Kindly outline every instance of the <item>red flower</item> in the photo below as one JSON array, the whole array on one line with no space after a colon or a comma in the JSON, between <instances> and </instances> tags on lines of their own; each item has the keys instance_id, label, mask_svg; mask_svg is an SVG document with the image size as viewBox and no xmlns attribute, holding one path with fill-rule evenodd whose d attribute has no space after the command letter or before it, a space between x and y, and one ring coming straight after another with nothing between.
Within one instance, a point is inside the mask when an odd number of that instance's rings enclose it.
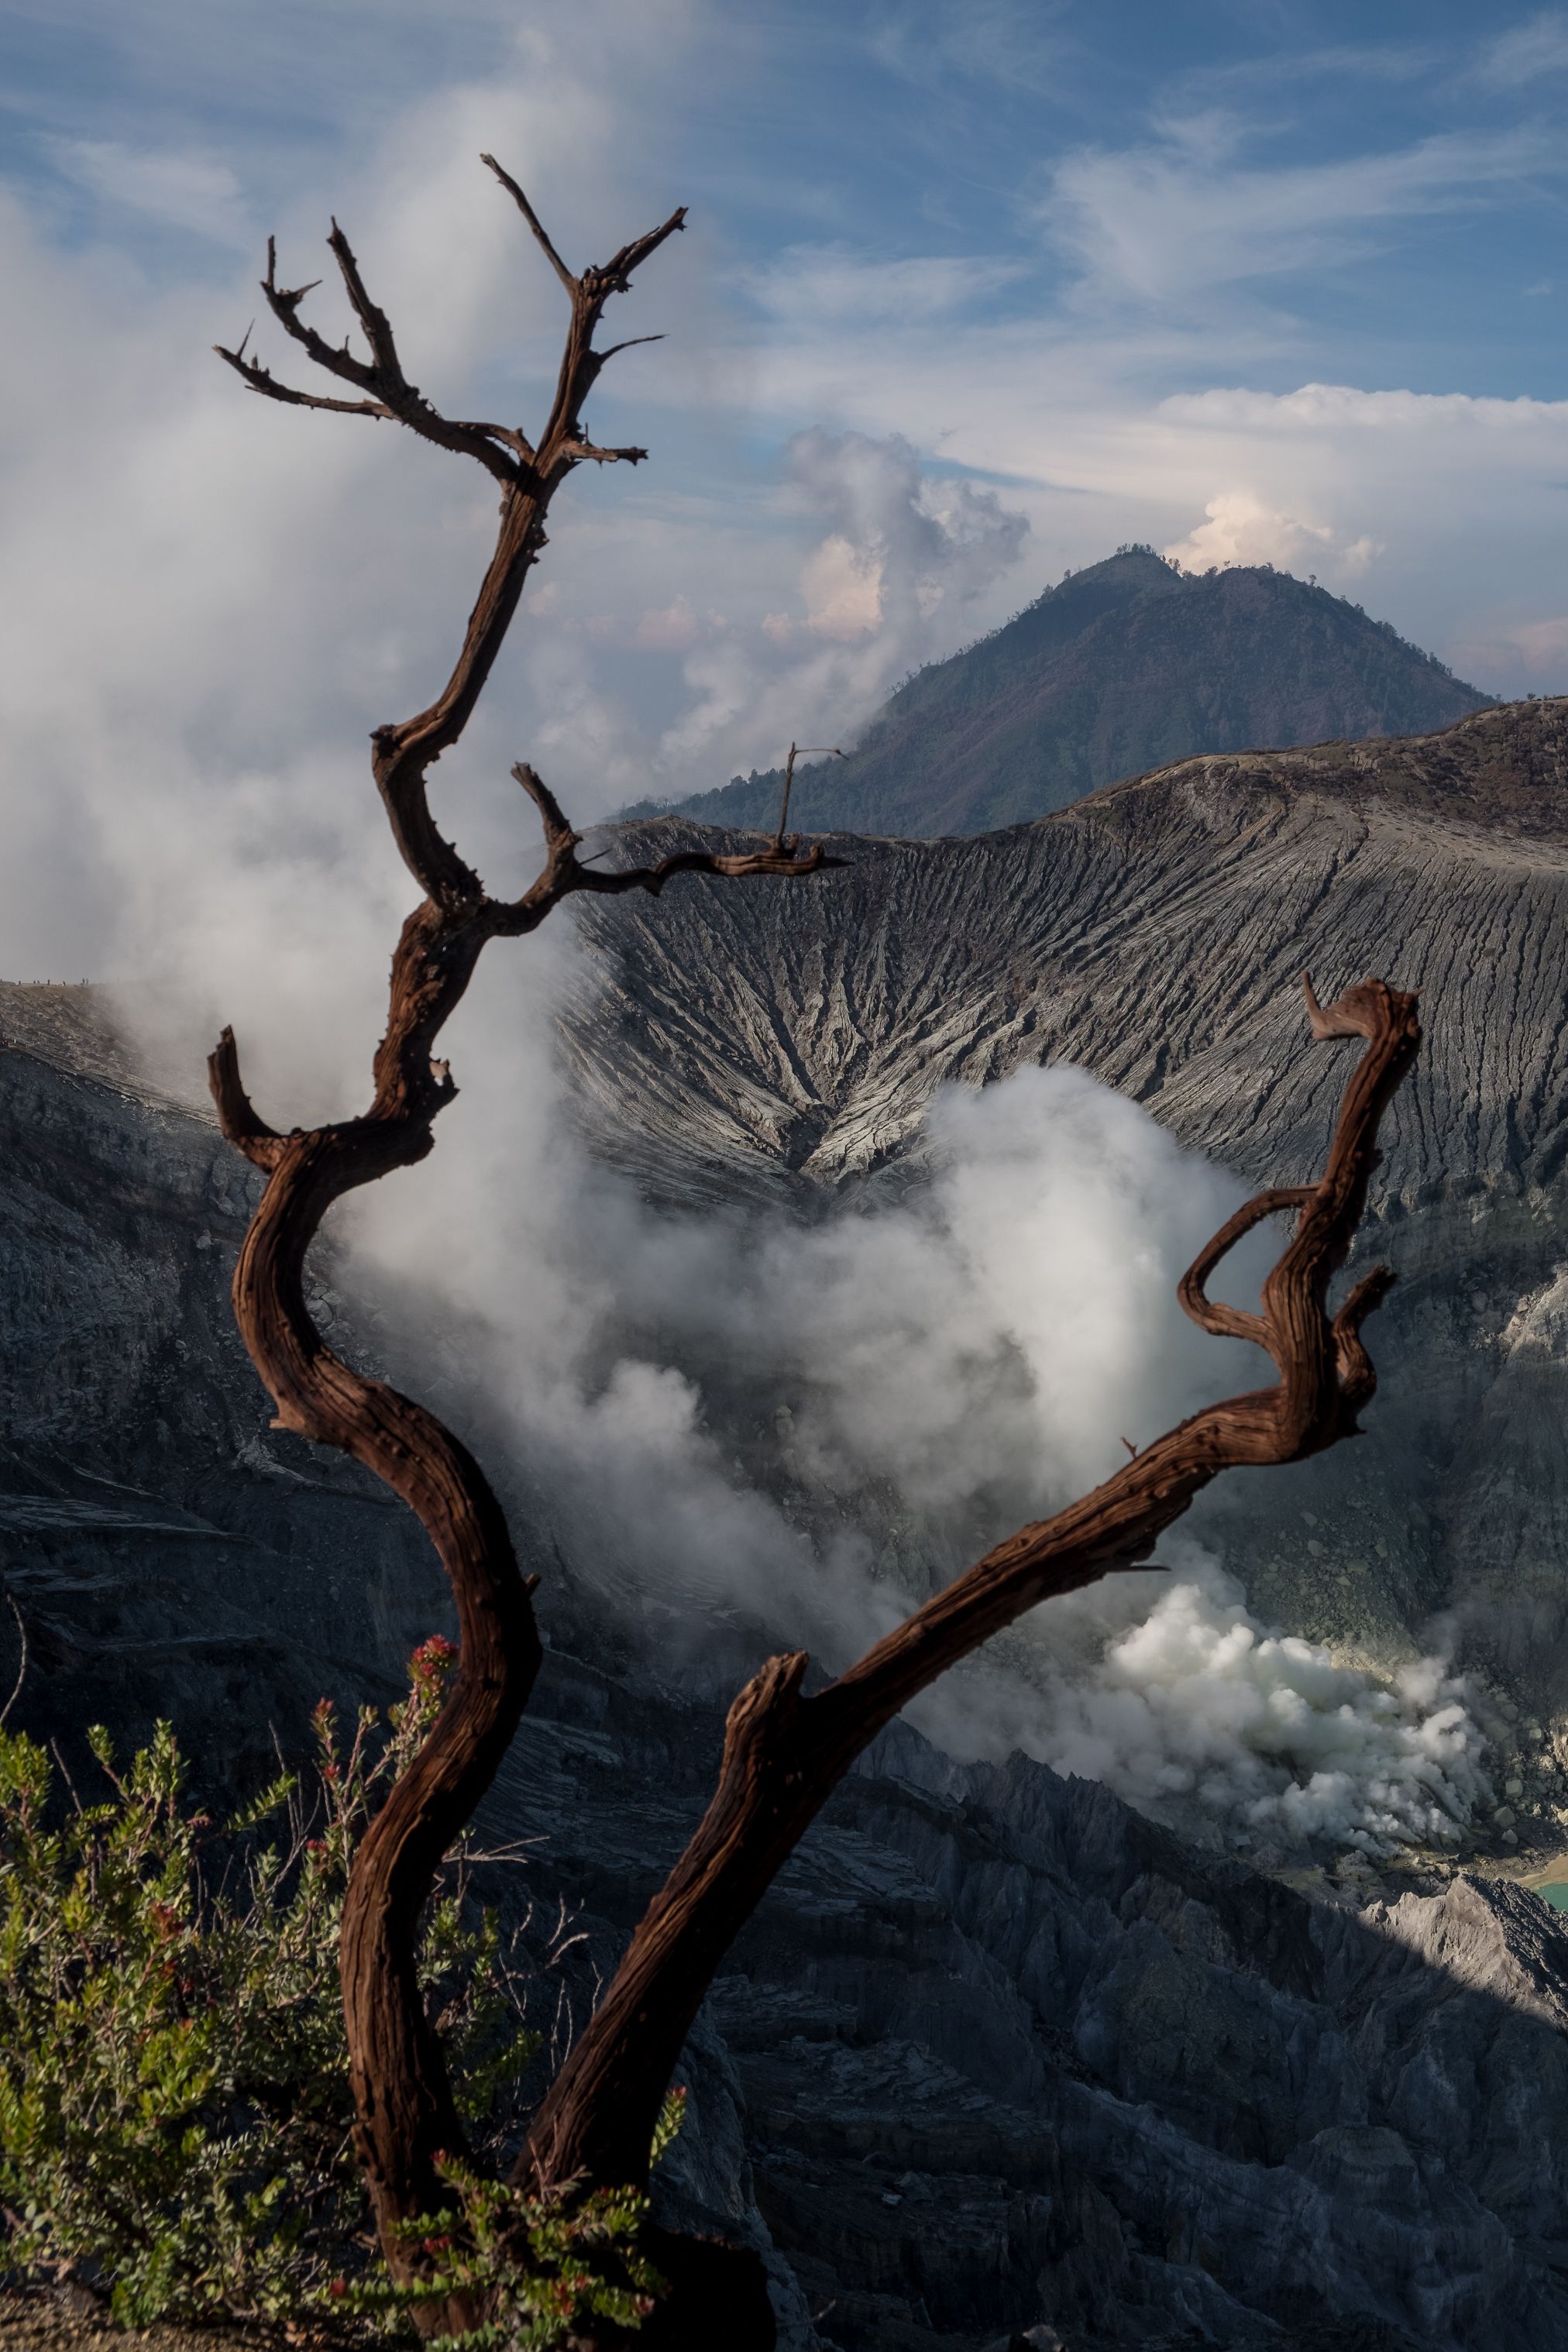
<instances>
[{"instance_id":1,"label":"red flower","mask_svg":"<svg viewBox=\"0 0 1568 2352\"><path fill-rule=\"evenodd\" d=\"M331 2281L329 2292L333 2298L340 2298L347 2293L347 2283L346 2278L340 2276Z\"/></svg>"},{"instance_id":2,"label":"red flower","mask_svg":"<svg viewBox=\"0 0 1568 2352\"><path fill-rule=\"evenodd\" d=\"M426 1688L440 1685L458 1654L458 1646L443 1636L437 1634L429 1637L412 1653L410 1660L410 1675L415 1683Z\"/></svg>"}]
</instances>

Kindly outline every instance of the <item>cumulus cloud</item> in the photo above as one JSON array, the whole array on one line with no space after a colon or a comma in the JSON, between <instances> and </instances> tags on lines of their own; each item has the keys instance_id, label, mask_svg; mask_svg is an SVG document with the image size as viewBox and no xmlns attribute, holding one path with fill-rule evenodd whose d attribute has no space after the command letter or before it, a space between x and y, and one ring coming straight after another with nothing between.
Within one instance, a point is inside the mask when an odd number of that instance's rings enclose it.
<instances>
[{"instance_id":1,"label":"cumulus cloud","mask_svg":"<svg viewBox=\"0 0 1568 2352\"><path fill-rule=\"evenodd\" d=\"M1163 551L1168 559L1193 572L1268 563L1298 573L1320 568L1339 579L1363 574L1381 548L1368 536L1340 541L1330 526L1311 523L1272 509L1248 491L1222 493L1206 503L1205 523Z\"/></svg>"}]
</instances>

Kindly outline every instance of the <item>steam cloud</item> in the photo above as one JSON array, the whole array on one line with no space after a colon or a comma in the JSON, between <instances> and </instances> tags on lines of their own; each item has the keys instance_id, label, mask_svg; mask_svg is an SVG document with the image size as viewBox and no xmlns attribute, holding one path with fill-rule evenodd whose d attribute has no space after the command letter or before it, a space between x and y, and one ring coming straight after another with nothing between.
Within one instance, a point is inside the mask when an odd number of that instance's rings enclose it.
<instances>
[{"instance_id":1,"label":"steam cloud","mask_svg":"<svg viewBox=\"0 0 1568 2352\"><path fill-rule=\"evenodd\" d=\"M384 1269L438 1264L443 1312L459 1312L464 1381L502 1401L509 1443L562 1552L665 1663L727 1691L740 1659L785 1642L837 1667L1001 1533L1092 1485L1121 1460L1123 1433L1142 1444L1206 1398L1253 1379L1251 1350L1196 1335L1173 1304L1178 1273L1239 1198L1229 1179L1176 1147L1145 1113L1073 1068L1026 1069L989 1088L941 1094L929 1117L932 1179L921 1192L804 1230L757 1218L657 1214L575 1145L542 1041L544 1002L520 1032L513 971L478 1009L489 1108L462 1100L444 1122L443 1151L410 1181L366 1201L355 1249ZM1215 1556L1178 1530L1161 1550L1170 1572L1125 1575L1046 1607L914 1710L920 1727L960 1756L1025 1751L1110 1785L1133 1804L1187 1831L1272 1855L1330 1845L1376 1853L1450 1838L1481 1796L1483 1736L1441 1656L1414 1660L1388 1685L1250 1615L1242 1586ZM1273 1255L1262 1235L1235 1276L1244 1286Z\"/></svg>"},{"instance_id":2,"label":"steam cloud","mask_svg":"<svg viewBox=\"0 0 1568 2352\"><path fill-rule=\"evenodd\" d=\"M1101 1591L1094 1615L1102 1643L1076 1677L1054 1659L1047 1673L1047 1727L1026 1743L1058 1769L1103 1780L1137 1807L1189 1830L1226 1829L1236 1844L1274 1854L1310 1843L1331 1843L1383 1856L1410 1843L1454 1842L1475 1803L1492 1793L1480 1766L1484 1738L1467 1706L1465 1687L1438 1655L1411 1661L1386 1686L1335 1662L1322 1646L1263 1628L1247 1608L1243 1587L1203 1548L1177 1535L1162 1547L1174 1573L1152 1596L1141 1577ZM1119 1605L1131 1621L1116 1625Z\"/></svg>"},{"instance_id":3,"label":"steam cloud","mask_svg":"<svg viewBox=\"0 0 1568 2352\"><path fill-rule=\"evenodd\" d=\"M994 493L968 481L944 481L923 474L914 447L900 435L831 434L816 427L792 436L786 453L794 504L826 531L800 570L798 610L767 613L758 627L715 625L683 665L693 705L662 740L661 761L674 779L687 778L720 744L771 766L784 743L826 731L846 745L905 671L935 653L949 651L963 634L964 614L1018 558L1030 525L1023 514L1004 509ZM674 610L648 620L675 621Z\"/></svg>"}]
</instances>

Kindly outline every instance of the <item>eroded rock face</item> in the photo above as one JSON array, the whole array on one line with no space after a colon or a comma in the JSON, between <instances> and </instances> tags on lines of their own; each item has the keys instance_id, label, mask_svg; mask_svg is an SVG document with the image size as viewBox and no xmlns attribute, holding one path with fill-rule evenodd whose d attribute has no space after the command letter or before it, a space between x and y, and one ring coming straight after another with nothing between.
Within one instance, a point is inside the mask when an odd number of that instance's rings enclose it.
<instances>
[{"instance_id":1,"label":"eroded rock face","mask_svg":"<svg viewBox=\"0 0 1568 2352\"><path fill-rule=\"evenodd\" d=\"M270 1408L235 1332L227 1301L228 1278L256 1192L251 1172L206 1121L160 1095L139 1076L99 1008L76 991L0 986L0 1553L5 1583L26 1619L34 1670L13 1722L72 1737L96 1718L140 1738L157 1714L220 1738L224 1760L240 1779L271 1755L269 1726L300 1725L317 1696L380 1687L394 1694L411 1643L447 1617L439 1570L420 1530L356 1465L269 1430Z\"/></svg>"},{"instance_id":2,"label":"eroded rock face","mask_svg":"<svg viewBox=\"0 0 1568 2352\"><path fill-rule=\"evenodd\" d=\"M1568 2165L1568 1932L1534 1895L1459 1876L1444 1893L1367 1907L1312 1902L1224 1858L1199 1855L1099 1788L1016 1759L1005 1767L953 1767L911 1731L895 1727L851 1778L735 1948L689 2057L697 2131L678 2148L668 2189L683 2221L771 2233L801 2296L789 2342L859 2352L967 2352L1048 2324L1073 2352L1135 2346L1466 2347L1568 2345L1568 2249L1559 2234ZM609 1953L701 1802L721 1734L716 1712L650 1710L575 1663L554 1658L499 1800L509 1822L523 1788L548 1785L554 1824L537 1879L585 1897ZM622 1770L629 1751L657 1790L628 1822Z\"/></svg>"}]
</instances>

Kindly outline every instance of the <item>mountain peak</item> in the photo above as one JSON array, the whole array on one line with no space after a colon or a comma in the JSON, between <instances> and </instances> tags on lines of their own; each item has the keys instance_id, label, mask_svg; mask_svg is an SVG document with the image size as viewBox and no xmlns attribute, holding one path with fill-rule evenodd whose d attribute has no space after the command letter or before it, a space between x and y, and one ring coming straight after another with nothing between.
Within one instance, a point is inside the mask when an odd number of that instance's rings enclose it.
<instances>
[{"instance_id":1,"label":"mountain peak","mask_svg":"<svg viewBox=\"0 0 1568 2352\"><path fill-rule=\"evenodd\" d=\"M1192 756L1429 732L1450 724L1490 699L1357 605L1266 564L1189 573L1138 543L1065 577L989 636L904 680L846 759L797 771L790 814L802 828L921 837L979 833L1046 814L1103 785ZM783 777L775 771L677 802L673 811L704 824L766 830L775 822Z\"/></svg>"}]
</instances>

